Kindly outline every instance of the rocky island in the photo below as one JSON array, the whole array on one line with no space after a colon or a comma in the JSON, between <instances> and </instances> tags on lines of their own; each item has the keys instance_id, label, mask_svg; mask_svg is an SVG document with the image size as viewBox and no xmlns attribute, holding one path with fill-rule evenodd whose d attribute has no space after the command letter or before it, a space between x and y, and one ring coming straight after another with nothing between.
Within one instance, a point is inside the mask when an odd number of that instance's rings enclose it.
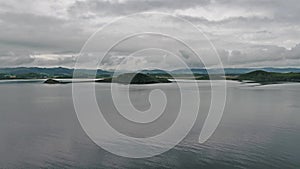
<instances>
[{"instance_id":1,"label":"rocky island","mask_svg":"<svg viewBox=\"0 0 300 169\"><path fill-rule=\"evenodd\" d=\"M72 83L70 82L64 82L52 79L47 79L47 80L43 82L46 84L61 84Z\"/></svg>"}]
</instances>

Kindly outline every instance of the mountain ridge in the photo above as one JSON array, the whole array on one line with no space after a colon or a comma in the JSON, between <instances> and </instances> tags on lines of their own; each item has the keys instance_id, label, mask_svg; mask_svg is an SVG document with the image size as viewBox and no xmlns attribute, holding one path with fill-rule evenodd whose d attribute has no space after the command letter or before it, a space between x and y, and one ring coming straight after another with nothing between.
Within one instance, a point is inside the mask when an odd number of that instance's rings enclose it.
<instances>
[{"instance_id":1,"label":"mountain ridge","mask_svg":"<svg viewBox=\"0 0 300 169\"><path fill-rule=\"evenodd\" d=\"M74 70L73 68L59 67L44 68L40 67L12 67L10 68L0 68L0 79L19 79L44 78L72 78ZM123 74L121 73L140 72L145 74L158 75L191 75L189 74L207 75L208 73L213 74L222 74L222 69L216 69L210 68L212 69L198 68L193 68L189 69L177 69L173 70L153 69L145 69L137 71L126 71L126 70L114 72L110 70L110 71L99 69L97 69L96 78L106 77L110 77L116 75ZM279 73L288 73L293 72L298 73L300 72L300 68L280 68L267 67L263 68L224 68L225 75L239 75L259 70L270 72ZM76 77L89 78L95 77L95 70L89 69L76 69Z\"/></svg>"}]
</instances>

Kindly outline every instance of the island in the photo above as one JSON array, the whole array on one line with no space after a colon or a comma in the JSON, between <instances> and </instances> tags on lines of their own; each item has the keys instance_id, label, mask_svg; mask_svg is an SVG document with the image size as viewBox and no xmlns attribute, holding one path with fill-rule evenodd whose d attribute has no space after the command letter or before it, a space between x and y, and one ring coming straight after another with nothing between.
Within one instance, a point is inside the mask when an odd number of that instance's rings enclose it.
<instances>
[{"instance_id":1,"label":"island","mask_svg":"<svg viewBox=\"0 0 300 169\"><path fill-rule=\"evenodd\" d=\"M46 84L63 84L72 83L70 82L64 82L52 79L47 79L47 80L43 82Z\"/></svg>"},{"instance_id":2,"label":"island","mask_svg":"<svg viewBox=\"0 0 300 169\"><path fill-rule=\"evenodd\" d=\"M158 77L145 74L141 73L125 73L115 77L107 78L99 80L96 80L96 82L101 83L113 83L130 84L147 84L164 83L173 83L166 78Z\"/></svg>"},{"instance_id":3,"label":"island","mask_svg":"<svg viewBox=\"0 0 300 169\"><path fill-rule=\"evenodd\" d=\"M239 75L236 79L231 79L234 80L243 81L247 81L256 83L265 84L273 84L277 83L294 82L300 82L300 73L296 73L292 72L288 73L281 73L269 72L261 70L256 70L258 71L255 71Z\"/></svg>"}]
</instances>

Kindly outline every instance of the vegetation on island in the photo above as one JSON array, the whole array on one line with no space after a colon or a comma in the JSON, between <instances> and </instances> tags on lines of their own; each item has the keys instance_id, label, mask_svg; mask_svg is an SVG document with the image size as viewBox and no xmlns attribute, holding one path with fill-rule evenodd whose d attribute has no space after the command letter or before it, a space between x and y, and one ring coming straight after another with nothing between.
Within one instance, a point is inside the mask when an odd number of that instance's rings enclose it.
<instances>
[{"instance_id":1,"label":"vegetation on island","mask_svg":"<svg viewBox=\"0 0 300 169\"><path fill-rule=\"evenodd\" d=\"M130 84L146 84L163 83L172 83L166 78L158 77L145 74L141 73L125 73L116 77L101 79L103 80L98 80L95 82L104 83L113 83Z\"/></svg>"},{"instance_id":2,"label":"vegetation on island","mask_svg":"<svg viewBox=\"0 0 300 169\"><path fill-rule=\"evenodd\" d=\"M262 70L258 70L249 73L243 74L238 76L236 80L243 81L250 81L264 84L271 83L292 82L300 82L300 73L292 73L294 72L287 73L283 73L267 72Z\"/></svg>"}]
</instances>

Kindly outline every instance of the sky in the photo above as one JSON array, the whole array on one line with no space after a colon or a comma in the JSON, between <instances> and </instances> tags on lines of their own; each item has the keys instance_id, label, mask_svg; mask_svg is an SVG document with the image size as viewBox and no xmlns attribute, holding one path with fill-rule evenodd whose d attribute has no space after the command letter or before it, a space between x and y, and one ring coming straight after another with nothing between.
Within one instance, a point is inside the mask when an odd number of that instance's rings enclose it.
<instances>
[{"instance_id":1,"label":"sky","mask_svg":"<svg viewBox=\"0 0 300 169\"><path fill-rule=\"evenodd\" d=\"M181 18L190 22L205 33L217 50L224 67L300 67L300 6L298 0L177 0L46 0L0 0L0 67L11 67L28 66L51 67L57 66L74 67L78 54L90 36L103 26L118 18L141 12L157 12L166 13ZM156 37L149 38L139 37L144 41L127 41L121 44L104 59L99 67L105 69L114 69L117 65L123 69L157 68L173 69L182 67L177 58L165 51L159 50L135 52L143 46L150 46L164 40ZM181 29L187 40L204 47L197 48L197 52L208 59L213 57L212 52L207 49L199 36L195 36L194 32L187 31L184 25L176 20L166 17L164 21L150 26L158 30L163 29L177 30ZM195 64L196 60L192 59L189 53L171 43L163 43L162 48L168 49L173 47L176 55L186 60L187 65L191 67L204 67L201 63ZM144 17L137 21L131 21L127 26L121 25L118 32L130 30L140 26L147 26L148 17ZM108 31L105 36L109 41L113 39L114 33ZM215 64L210 62L207 67ZM89 61L88 55L85 60Z\"/></svg>"}]
</instances>

